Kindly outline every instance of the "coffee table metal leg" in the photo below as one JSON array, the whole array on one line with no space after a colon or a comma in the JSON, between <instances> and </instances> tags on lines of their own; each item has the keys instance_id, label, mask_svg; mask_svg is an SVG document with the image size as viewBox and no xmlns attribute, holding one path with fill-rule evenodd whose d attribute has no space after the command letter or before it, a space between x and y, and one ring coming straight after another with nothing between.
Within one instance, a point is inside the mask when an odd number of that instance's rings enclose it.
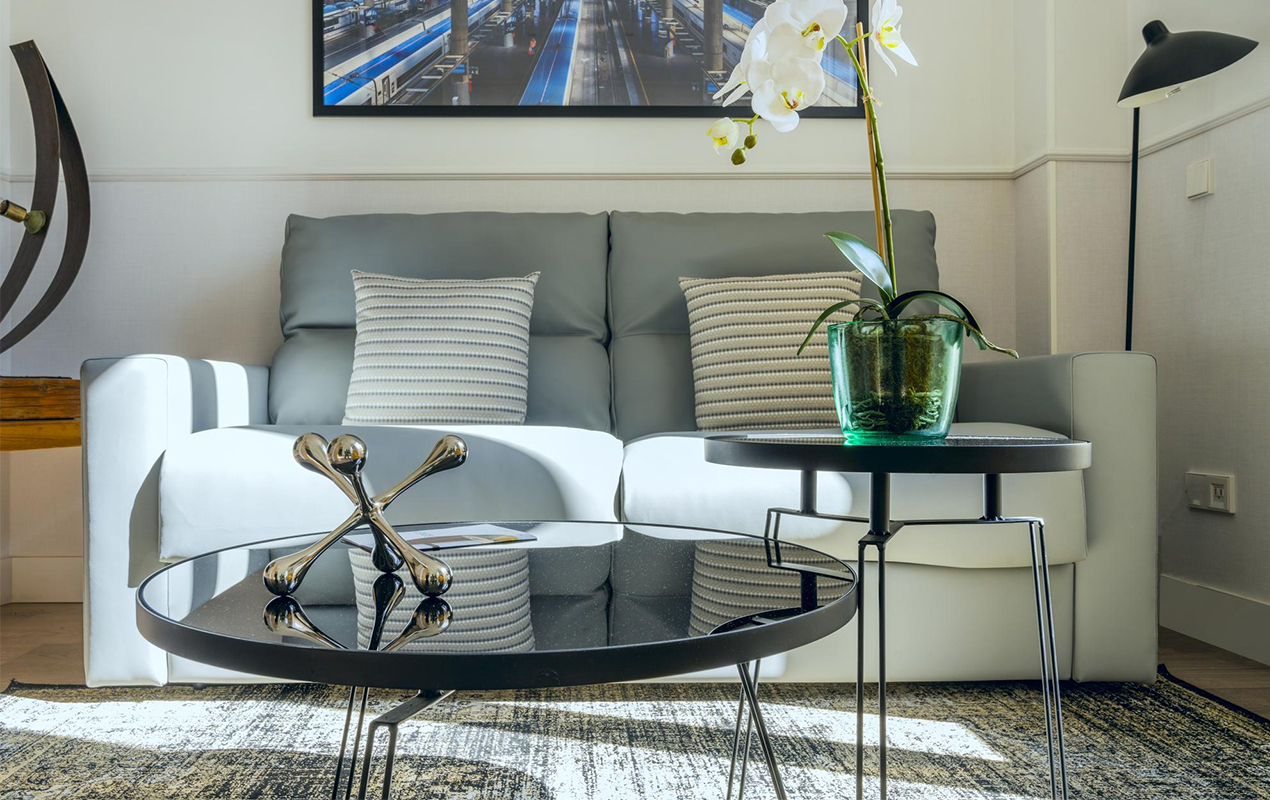
<instances>
[{"instance_id":1,"label":"coffee table metal leg","mask_svg":"<svg viewBox=\"0 0 1270 800\"><path fill-rule=\"evenodd\" d=\"M750 715L752 719L772 782L774 790L778 800L788 800L780 773L777 759L767 731L765 723L757 697L757 686L743 665L738 665L743 690L750 708Z\"/></svg>"},{"instance_id":2,"label":"coffee table metal leg","mask_svg":"<svg viewBox=\"0 0 1270 800\"><path fill-rule=\"evenodd\" d=\"M743 750L741 746L741 723L746 704L746 692L743 685L740 691L734 735L733 749L726 796L727 800L731 800L734 782L736 775L736 764L739 753L741 757L741 765L738 789L737 800L742 800L744 796L745 785L749 755L752 739L754 718L752 714L746 716L747 722ZM757 692L757 685L761 660L756 660L753 664L753 677ZM748 669L746 664L739 664L737 669L743 673Z\"/></svg>"},{"instance_id":3,"label":"coffee table metal leg","mask_svg":"<svg viewBox=\"0 0 1270 800\"><path fill-rule=\"evenodd\" d=\"M367 793L372 761L375 735L379 728L386 728L388 737L381 796L382 800L389 800L392 772L395 759L395 749L398 727L403 722L431 707L452 694L454 690L419 690L416 696L402 703L374 719L368 727L366 749L363 761L358 800L365 800Z\"/></svg>"},{"instance_id":4,"label":"coffee table metal leg","mask_svg":"<svg viewBox=\"0 0 1270 800\"><path fill-rule=\"evenodd\" d=\"M367 703L368 687L351 686L346 711L346 715L332 790L332 800L338 800L341 784L345 785L344 798L350 798L352 786L356 777L356 766L363 721ZM352 719L352 713L360 691L361 704L356 727L353 731L353 746L346 784L343 777L345 758Z\"/></svg>"}]
</instances>

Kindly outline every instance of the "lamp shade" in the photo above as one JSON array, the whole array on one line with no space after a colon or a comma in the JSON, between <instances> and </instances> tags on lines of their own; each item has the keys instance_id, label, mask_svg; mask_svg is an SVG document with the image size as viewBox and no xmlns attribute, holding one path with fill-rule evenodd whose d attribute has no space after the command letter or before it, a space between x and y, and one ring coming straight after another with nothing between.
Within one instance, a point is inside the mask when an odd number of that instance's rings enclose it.
<instances>
[{"instance_id":1,"label":"lamp shade","mask_svg":"<svg viewBox=\"0 0 1270 800\"><path fill-rule=\"evenodd\" d=\"M1209 31L1170 32L1163 22L1155 20L1145 25L1142 32L1147 47L1128 73L1117 103L1119 107L1134 108L1164 99L1182 86L1227 67L1250 53L1257 45L1257 41L1234 35Z\"/></svg>"}]
</instances>

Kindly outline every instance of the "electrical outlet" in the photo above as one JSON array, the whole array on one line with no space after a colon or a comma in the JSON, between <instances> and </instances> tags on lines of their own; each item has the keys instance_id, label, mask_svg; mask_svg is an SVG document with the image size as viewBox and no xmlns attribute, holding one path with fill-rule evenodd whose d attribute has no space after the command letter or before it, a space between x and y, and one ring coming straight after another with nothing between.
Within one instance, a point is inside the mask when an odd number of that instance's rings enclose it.
<instances>
[{"instance_id":1,"label":"electrical outlet","mask_svg":"<svg viewBox=\"0 0 1270 800\"><path fill-rule=\"evenodd\" d=\"M1186 489L1188 504L1191 508L1214 511L1231 514L1235 514L1235 479L1233 475L1210 473L1186 472Z\"/></svg>"}]
</instances>

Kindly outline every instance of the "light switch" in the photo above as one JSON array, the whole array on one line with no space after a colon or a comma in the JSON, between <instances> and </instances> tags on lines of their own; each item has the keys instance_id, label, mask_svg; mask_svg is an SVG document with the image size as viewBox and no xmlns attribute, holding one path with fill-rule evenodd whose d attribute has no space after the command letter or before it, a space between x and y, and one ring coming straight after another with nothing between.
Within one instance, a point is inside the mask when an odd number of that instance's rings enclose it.
<instances>
[{"instance_id":1,"label":"light switch","mask_svg":"<svg viewBox=\"0 0 1270 800\"><path fill-rule=\"evenodd\" d=\"M1212 159L1208 158L1188 165L1186 175L1186 194L1188 199L1192 199L1213 193L1212 166Z\"/></svg>"}]
</instances>

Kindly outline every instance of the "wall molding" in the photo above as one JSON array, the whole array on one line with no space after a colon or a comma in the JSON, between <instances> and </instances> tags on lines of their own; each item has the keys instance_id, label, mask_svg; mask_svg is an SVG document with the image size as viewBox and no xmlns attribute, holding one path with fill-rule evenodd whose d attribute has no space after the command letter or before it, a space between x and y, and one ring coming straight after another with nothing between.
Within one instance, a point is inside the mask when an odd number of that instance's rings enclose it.
<instances>
[{"instance_id":1,"label":"wall molding","mask_svg":"<svg viewBox=\"0 0 1270 800\"><path fill-rule=\"evenodd\" d=\"M1186 581L1175 576L1161 575L1159 586L1159 622L1162 626L1265 664L1270 665L1270 637L1265 637L1265 631L1270 630L1270 604Z\"/></svg>"},{"instance_id":2,"label":"wall molding","mask_svg":"<svg viewBox=\"0 0 1270 800\"><path fill-rule=\"evenodd\" d=\"M1075 150L1055 151L1038 154L1024 162L1011 172L1011 179L1018 179L1038 168L1054 162L1128 162L1131 158L1131 153L1127 151L1113 150L1087 150L1073 149Z\"/></svg>"},{"instance_id":3,"label":"wall molding","mask_svg":"<svg viewBox=\"0 0 1270 800\"><path fill-rule=\"evenodd\" d=\"M1140 147L1141 158L1217 128L1266 108L1270 106L1270 96L1263 98L1208 120L1189 127L1184 128Z\"/></svg>"},{"instance_id":4,"label":"wall molding","mask_svg":"<svg viewBox=\"0 0 1270 800\"><path fill-rule=\"evenodd\" d=\"M569 172L469 172L462 173L421 171L386 172L302 172L263 168L258 170L230 169L211 169L201 170L179 169L120 170L104 169L90 172L91 182L209 182L342 181L615 181L787 181L870 180L868 170L828 172L818 171L781 172L759 171L706 172L702 173L668 172L585 173ZM1013 174L1009 168L968 167L958 168L893 169L888 171L888 177L897 180L1012 180ZM21 173L0 173L0 181L20 183L33 181L33 175Z\"/></svg>"},{"instance_id":5,"label":"wall molding","mask_svg":"<svg viewBox=\"0 0 1270 800\"><path fill-rule=\"evenodd\" d=\"M178 168L126 169L103 169L90 172L91 182L264 182L287 181L605 181L791 181L869 180L869 171L864 169L829 172L807 170L790 172L756 171L682 172L658 171L590 173L568 172L533 172L349 171L307 172L264 167L256 169L232 168L196 169ZM1132 154L1126 149L1053 149L1032 156L1012 168L976 165L941 167L896 168L889 170L888 177L897 180L1015 180L1050 162L1129 162ZM1145 157L1269 107L1269 96L1175 132L1140 147L1140 156ZM0 171L0 183L28 183L33 181L33 174Z\"/></svg>"}]
</instances>

